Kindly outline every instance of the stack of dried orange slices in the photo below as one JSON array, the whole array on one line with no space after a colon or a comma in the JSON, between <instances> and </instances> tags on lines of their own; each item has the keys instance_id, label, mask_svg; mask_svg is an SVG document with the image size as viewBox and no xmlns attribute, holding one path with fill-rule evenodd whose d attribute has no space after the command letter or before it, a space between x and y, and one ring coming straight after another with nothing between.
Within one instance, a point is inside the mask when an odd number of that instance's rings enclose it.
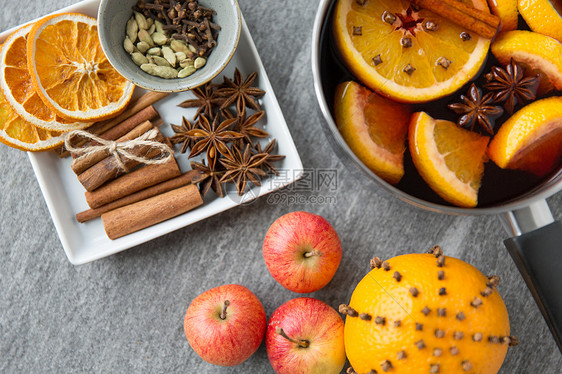
<instances>
[{"instance_id":1,"label":"stack of dried orange slices","mask_svg":"<svg viewBox=\"0 0 562 374\"><path fill-rule=\"evenodd\" d=\"M496 14L502 20L494 41L469 32L451 21L404 0L337 0L333 21L334 40L341 58L349 70L365 87L355 82L343 82L336 88L334 114L340 133L354 154L379 177L392 184L398 184L404 173L404 153L408 149L418 173L437 194L449 203L464 207L476 207L486 161L491 160L501 168L525 170L543 178L562 163L562 98L543 99L523 107L503 124L495 136L490 137L462 128L454 123L434 118L424 112L411 113L413 108L407 104L427 103L450 95L478 76L491 48L494 57L505 67L513 60L530 76L540 75L540 82L537 97L550 90L562 90L562 45L559 41L562 28L562 7L549 0L457 0L478 10ZM532 31L516 30L519 11ZM519 75L513 79L524 79Z\"/></svg>"},{"instance_id":2,"label":"stack of dried orange slices","mask_svg":"<svg viewBox=\"0 0 562 374\"><path fill-rule=\"evenodd\" d=\"M96 19L80 14L66 14L51 15L33 24L24 26L9 36L0 49L0 141L15 148L26 151L42 151L55 148L63 143L65 132L86 128L95 122L115 116L125 109L132 96L134 85L118 74L109 63L102 51L98 37Z\"/></svg>"}]
</instances>

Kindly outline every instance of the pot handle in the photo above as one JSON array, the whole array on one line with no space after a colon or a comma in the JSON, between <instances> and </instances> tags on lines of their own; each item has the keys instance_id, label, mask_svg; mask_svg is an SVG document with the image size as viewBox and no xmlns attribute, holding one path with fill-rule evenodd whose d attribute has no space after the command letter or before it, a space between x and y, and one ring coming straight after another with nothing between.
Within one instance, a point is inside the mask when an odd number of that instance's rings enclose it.
<instances>
[{"instance_id":1,"label":"pot handle","mask_svg":"<svg viewBox=\"0 0 562 374\"><path fill-rule=\"evenodd\" d=\"M562 352L562 223L553 219L552 214L545 200L541 200L528 207L508 213L500 218L507 231L515 236L504 241L506 247L523 277L546 321L561 352Z\"/></svg>"}]
</instances>

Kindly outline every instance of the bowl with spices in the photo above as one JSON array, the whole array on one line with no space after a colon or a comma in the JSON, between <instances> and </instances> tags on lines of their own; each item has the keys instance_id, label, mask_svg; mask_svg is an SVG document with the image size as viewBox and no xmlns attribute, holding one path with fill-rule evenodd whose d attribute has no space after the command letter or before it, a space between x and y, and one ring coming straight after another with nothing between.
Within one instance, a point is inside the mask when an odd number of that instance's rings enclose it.
<instances>
[{"instance_id":1,"label":"bowl with spices","mask_svg":"<svg viewBox=\"0 0 562 374\"><path fill-rule=\"evenodd\" d=\"M241 15L237 0L101 0L98 13L98 27L101 46L109 61L118 72L136 85L152 91L167 92L181 92L200 86L212 80L227 66L238 45L241 27Z\"/></svg>"}]
</instances>

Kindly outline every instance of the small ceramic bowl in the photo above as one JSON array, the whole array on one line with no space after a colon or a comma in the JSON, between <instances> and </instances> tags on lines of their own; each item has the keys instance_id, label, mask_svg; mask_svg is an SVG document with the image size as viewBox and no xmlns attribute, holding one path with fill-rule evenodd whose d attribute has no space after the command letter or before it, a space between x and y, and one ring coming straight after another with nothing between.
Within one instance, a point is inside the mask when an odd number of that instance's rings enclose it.
<instances>
[{"instance_id":1,"label":"small ceramic bowl","mask_svg":"<svg viewBox=\"0 0 562 374\"><path fill-rule=\"evenodd\" d=\"M205 66L186 78L166 79L150 75L143 71L132 60L130 55L125 50L123 45L126 34L126 23L133 14L132 6L136 5L137 0L101 0L98 12L98 29L101 46L110 63L120 74L136 85L151 91L168 92L177 92L184 91L198 87L210 81L222 71L228 64L238 45L241 29L241 15L237 0L199 0L200 5L214 9L217 13L213 18L213 22L221 26L221 30L218 34L217 45L208 57Z\"/></svg>"}]
</instances>

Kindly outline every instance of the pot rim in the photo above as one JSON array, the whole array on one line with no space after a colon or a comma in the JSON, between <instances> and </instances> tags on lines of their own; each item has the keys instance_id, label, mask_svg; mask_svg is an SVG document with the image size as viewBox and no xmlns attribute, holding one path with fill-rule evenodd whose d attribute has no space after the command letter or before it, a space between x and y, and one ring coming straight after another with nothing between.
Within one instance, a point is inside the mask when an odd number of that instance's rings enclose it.
<instances>
[{"instance_id":1,"label":"pot rim","mask_svg":"<svg viewBox=\"0 0 562 374\"><path fill-rule=\"evenodd\" d=\"M544 200L562 190L562 169L544 185L508 202L488 207L478 208L465 208L449 206L430 202L410 195L395 187L382 179L365 166L352 151L341 135L332 116L323 90L323 86L320 75L320 38L325 24L328 11L334 0L320 0L313 27L311 50L311 61L315 93L321 111L335 142L358 169L386 191L403 201L422 209L434 212L455 215L487 215L504 213L527 207L540 200Z\"/></svg>"}]
</instances>

